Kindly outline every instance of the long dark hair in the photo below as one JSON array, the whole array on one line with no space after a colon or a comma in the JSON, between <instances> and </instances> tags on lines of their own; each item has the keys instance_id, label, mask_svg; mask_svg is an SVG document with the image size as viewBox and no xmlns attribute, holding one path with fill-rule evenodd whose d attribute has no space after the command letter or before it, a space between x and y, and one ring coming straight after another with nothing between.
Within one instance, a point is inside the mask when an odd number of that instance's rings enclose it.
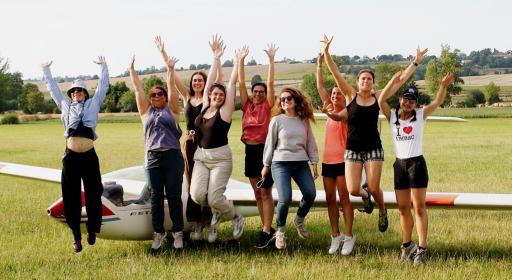
<instances>
[{"instance_id":1,"label":"long dark hair","mask_svg":"<svg viewBox=\"0 0 512 280\"><path fill-rule=\"evenodd\" d=\"M191 76L189 84L189 94L190 96L194 96L195 94L192 84L193 78L195 75L201 75L203 78L205 86L207 81L207 76L204 72L200 71L196 71L198 72L194 72Z\"/></svg>"}]
</instances>

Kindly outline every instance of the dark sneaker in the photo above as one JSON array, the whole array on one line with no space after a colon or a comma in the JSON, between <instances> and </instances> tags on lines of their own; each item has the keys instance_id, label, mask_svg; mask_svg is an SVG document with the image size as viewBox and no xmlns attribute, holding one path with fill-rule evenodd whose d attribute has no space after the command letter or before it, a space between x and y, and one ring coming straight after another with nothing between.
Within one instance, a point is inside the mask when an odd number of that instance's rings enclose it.
<instances>
[{"instance_id":1,"label":"dark sneaker","mask_svg":"<svg viewBox=\"0 0 512 280\"><path fill-rule=\"evenodd\" d=\"M368 214L370 214L373 212L374 206L371 198L371 194L368 189L368 185L366 182L362 187L367 193L368 197L366 198L363 197L362 199L363 201L363 205L364 209L358 211L364 212Z\"/></svg>"},{"instance_id":2,"label":"dark sneaker","mask_svg":"<svg viewBox=\"0 0 512 280\"><path fill-rule=\"evenodd\" d=\"M401 252L399 263L401 265L408 261L413 259L418 247L417 246L414 242L411 242L409 246L408 247L404 247L403 245L400 246Z\"/></svg>"},{"instance_id":3,"label":"dark sneaker","mask_svg":"<svg viewBox=\"0 0 512 280\"><path fill-rule=\"evenodd\" d=\"M73 241L73 249L75 253L78 253L82 251L82 247L81 240L75 240L77 241Z\"/></svg>"},{"instance_id":4,"label":"dark sneaker","mask_svg":"<svg viewBox=\"0 0 512 280\"><path fill-rule=\"evenodd\" d=\"M275 239L275 232L276 232L272 227L270 233L267 233L263 231L260 232L259 236L259 240L255 247L259 249L263 249L270 245Z\"/></svg>"},{"instance_id":5,"label":"dark sneaker","mask_svg":"<svg viewBox=\"0 0 512 280\"><path fill-rule=\"evenodd\" d=\"M387 230L388 226L388 220L387 213L387 209L385 209L384 213L379 213L379 217L378 226L380 232L385 232Z\"/></svg>"},{"instance_id":6,"label":"dark sneaker","mask_svg":"<svg viewBox=\"0 0 512 280\"><path fill-rule=\"evenodd\" d=\"M422 265L422 264L426 262L427 255L426 257L427 250L418 247L418 248L414 256L414 260L413 265L416 266Z\"/></svg>"},{"instance_id":7,"label":"dark sneaker","mask_svg":"<svg viewBox=\"0 0 512 280\"><path fill-rule=\"evenodd\" d=\"M89 245L94 245L96 240L96 233L92 232L94 233L88 233L87 236L87 241Z\"/></svg>"}]
</instances>

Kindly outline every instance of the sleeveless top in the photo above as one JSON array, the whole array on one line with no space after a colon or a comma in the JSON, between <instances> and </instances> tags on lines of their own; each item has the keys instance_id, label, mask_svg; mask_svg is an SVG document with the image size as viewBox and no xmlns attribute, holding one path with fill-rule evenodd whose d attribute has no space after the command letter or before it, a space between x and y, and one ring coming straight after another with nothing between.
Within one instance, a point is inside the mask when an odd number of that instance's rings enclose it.
<instances>
[{"instance_id":1,"label":"sleeveless top","mask_svg":"<svg viewBox=\"0 0 512 280\"><path fill-rule=\"evenodd\" d=\"M153 107L149 108L148 116L145 120L144 125L145 145L146 151L153 151L171 149L175 149L180 150L179 139L181 135L181 131L172 114L170 111L169 107L166 106L160 110Z\"/></svg>"},{"instance_id":2,"label":"sleeveless top","mask_svg":"<svg viewBox=\"0 0 512 280\"><path fill-rule=\"evenodd\" d=\"M202 103L196 106L193 106L190 102L190 98L189 100L186 104L184 110L184 115L185 117L187 130L195 130L195 126L194 122L197 117L201 112L202 107Z\"/></svg>"},{"instance_id":3,"label":"sleeveless top","mask_svg":"<svg viewBox=\"0 0 512 280\"><path fill-rule=\"evenodd\" d=\"M257 105L252 102L252 100L248 100L245 104L242 109L243 114L242 121L242 129L243 131L241 139L242 142L251 141L257 142L259 144L264 144L267 136L269 123L271 118L271 109L267 100L265 99L264 101Z\"/></svg>"},{"instance_id":4,"label":"sleeveless top","mask_svg":"<svg viewBox=\"0 0 512 280\"><path fill-rule=\"evenodd\" d=\"M200 113L195 120L196 134L196 138L199 147L207 149L217 148L228 144L228 132L230 128L231 124L221 119L220 108L213 117L207 119L203 117L204 112L206 112L209 107L207 107L204 111Z\"/></svg>"},{"instance_id":5,"label":"sleeveless top","mask_svg":"<svg viewBox=\"0 0 512 280\"><path fill-rule=\"evenodd\" d=\"M323 163L328 164L333 164L344 163L344 158L345 150L347 139L347 132L348 126L346 121L335 121L329 118L328 117L326 122L325 137L324 149L323 158Z\"/></svg>"},{"instance_id":6,"label":"sleeveless top","mask_svg":"<svg viewBox=\"0 0 512 280\"><path fill-rule=\"evenodd\" d=\"M355 98L350 103L347 107L348 115L348 126L347 149L358 152L363 151L368 151L382 148L378 127L379 106L376 97L373 93L372 95L376 101L370 106L362 106L357 104L356 100L358 95L356 94Z\"/></svg>"}]
</instances>

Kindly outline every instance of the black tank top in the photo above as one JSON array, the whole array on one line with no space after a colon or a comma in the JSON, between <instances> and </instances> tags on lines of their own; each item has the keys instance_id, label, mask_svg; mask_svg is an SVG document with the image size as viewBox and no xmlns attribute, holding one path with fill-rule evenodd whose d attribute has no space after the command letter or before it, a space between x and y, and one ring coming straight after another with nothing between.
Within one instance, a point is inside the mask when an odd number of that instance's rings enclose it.
<instances>
[{"instance_id":1,"label":"black tank top","mask_svg":"<svg viewBox=\"0 0 512 280\"><path fill-rule=\"evenodd\" d=\"M94 132L92 129L92 128L84 126L83 122L81 121L80 121L76 129L70 128L68 130L68 137L82 137L94 140Z\"/></svg>"},{"instance_id":2,"label":"black tank top","mask_svg":"<svg viewBox=\"0 0 512 280\"><path fill-rule=\"evenodd\" d=\"M355 98L352 101L347 107L348 115L348 124L347 149L355 151L367 151L382 148L378 127L378 117L380 109L376 97L373 93L372 95L376 101L371 106L362 106L357 104L356 100L358 95L356 94Z\"/></svg>"},{"instance_id":3,"label":"black tank top","mask_svg":"<svg viewBox=\"0 0 512 280\"><path fill-rule=\"evenodd\" d=\"M202 107L202 103L196 106L193 106L190 102L190 98L189 100L186 104L184 110L184 115L185 117L187 130L195 130L195 126L194 122L197 117L201 112Z\"/></svg>"},{"instance_id":4,"label":"black tank top","mask_svg":"<svg viewBox=\"0 0 512 280\"><path fill-rule=\"evenodd\" d=\"M208 107L195 119L196 135L196 139L198 142L199 147L207 149L217 148L228 144L228 132L230 128L231 124L222 120L219 109L214 116L208 119L203 118L203 114L207 111Z\"/></svg>"}]
</instances>

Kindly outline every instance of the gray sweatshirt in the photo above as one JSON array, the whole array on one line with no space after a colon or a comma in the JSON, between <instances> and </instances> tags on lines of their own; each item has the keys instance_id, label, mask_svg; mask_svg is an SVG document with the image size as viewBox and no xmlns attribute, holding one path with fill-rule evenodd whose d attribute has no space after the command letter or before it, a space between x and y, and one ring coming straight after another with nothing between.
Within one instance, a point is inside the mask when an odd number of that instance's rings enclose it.
<instances>
[{"instance_id":1,"label":"gray sweatshirt","mask_svg":"<svg viewBox=\"0 0 512 280\"><path fill-rule=\"evenodd\" d=\"M271 118L263 155L263 165L270 166L273 161L311 161L312 164L317 164L319 159L317 146L315 138L308 120L302 120L298 117L289 117L283 114Z\"/></svg>"}]
</instances>

